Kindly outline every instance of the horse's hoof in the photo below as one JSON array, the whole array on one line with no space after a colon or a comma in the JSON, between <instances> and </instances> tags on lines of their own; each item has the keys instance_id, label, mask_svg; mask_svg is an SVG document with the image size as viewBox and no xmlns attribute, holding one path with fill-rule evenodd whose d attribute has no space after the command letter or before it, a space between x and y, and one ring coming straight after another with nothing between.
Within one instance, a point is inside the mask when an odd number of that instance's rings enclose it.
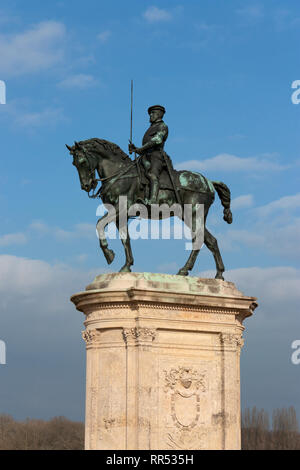
<instances>
[{"instance_id":1,"label":"horse's hoof","mask_svg":"<svg viewBox=\"0 0 300 470\"><path fill-rule=\"evenodd\" d=\"M113 261L115 257L115 254L113 250L109 249L107 249L104 254L105 254L105 257L108 264L111 264Z\"/></svg>"},{"instance_id":2,"label":"horse's hoof","mask_svg":"<svg viewBox=\"0 0 300 470\"><path fill-rule=\"evenodd\" d=\"M224 280L224 278L222 274L222 272L218 273L217 273L215 277L215 279L219 279Z\"/></svg>"},{"instance_id":3,"label":"horse's hoof","mask_svg":"<svg viewBox=\"0 0 300 470\"><path fill-rule=\"evenodd\" d=\"M178 275L184 276L188 276L188 270L182 269L180 269L177 274Z\"/></svg>"},{"instance_id":4,"label":"horse's hoof","mask_svg":"<svg viewBox=\"0 0 300 470\"><path fill-rule=\"evenodd\" d=\"M119 273L120 272L131 272L131 270L129 266L125 265L120 269Z\"/></svg>"}]
</instances>

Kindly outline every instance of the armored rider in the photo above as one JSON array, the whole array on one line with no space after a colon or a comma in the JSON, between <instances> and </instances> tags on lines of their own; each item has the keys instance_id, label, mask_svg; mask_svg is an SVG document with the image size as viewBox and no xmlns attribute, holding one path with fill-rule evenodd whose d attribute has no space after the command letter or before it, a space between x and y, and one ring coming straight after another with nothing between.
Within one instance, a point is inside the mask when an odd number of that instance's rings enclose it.
<instances>
[{"instance_id":1,"label":"armored rider","mask_svg":"<svg viewBox=\"0 0 300 470\"><path fill-rule=\"evenodd\" d=\"M168 136L168 128L162 119L165 113L165 108L160 105L155 105L148 108L148 112L150 117L150 126L144 135L142 143L142 147L138 148L132 143L129 144L129 150L130 154L135 152L143 157L141 160L146 172L147 177L150 181L150 199L145 201L148 204L156 204L159 188L159 177L165 164L164 153L164 145Z\"/></svg>"}]
</instances>

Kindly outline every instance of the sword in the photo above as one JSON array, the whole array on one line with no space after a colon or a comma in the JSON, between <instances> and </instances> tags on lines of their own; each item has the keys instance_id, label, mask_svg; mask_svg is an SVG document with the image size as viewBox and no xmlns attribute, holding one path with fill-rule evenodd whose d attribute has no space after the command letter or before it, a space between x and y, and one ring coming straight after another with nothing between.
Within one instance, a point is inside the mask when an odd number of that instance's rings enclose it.
<instances>
[{"instance_id":1,"label":"sword","mask_svg":"<svg viewBox=\"0 0 300 470\"><path fill-rule=\"evenodd\" d=\"M133 120L133 80L131 80L131 107L130 126L130 141L129 139L130 144L132 144L132 140ZM137 168L138 177L139 183L139 187L141 184L141 176L139 164L138 160L136 156L136 152L134 152L134 160L136 164Z\"/></svg>"},{"instance_id":2,"label":"sword","mask_svg":"<svg viewBox=\"0 0 300 470\"><path fill-rule=\"evenodd\" d=\"M130 143L132 143L132 136L133 120L133 80L131 80L131 109L130 126Z\"/></svg>"}]
</instances>

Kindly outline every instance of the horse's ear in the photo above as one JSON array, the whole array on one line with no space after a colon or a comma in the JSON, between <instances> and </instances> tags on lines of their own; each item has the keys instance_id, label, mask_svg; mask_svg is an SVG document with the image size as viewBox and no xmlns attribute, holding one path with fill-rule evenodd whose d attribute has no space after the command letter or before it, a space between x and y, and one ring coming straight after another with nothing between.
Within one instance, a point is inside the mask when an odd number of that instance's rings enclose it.
<instances>
[{"instance_id":1,"label":"horse's ear","mask_svg":"<svg viewBox=\"0 0 300 470\"><path fill-rule=\"evenodd\" d=\"M74 141L75 145L75 148L78 149L80 148L80 144L79 146L78 142Z\"/></svg>"},{"instance_id":2,"label":"horse's ear","mask_svg":"<svg viewBox=\"0 0 300 470\"><path fill-rule=\"evenodd\" d=\"M65 144L67 148L71 153L73 149L71 148L73 147L71 147L66 144Z\"/></svg>"}]
</instances>

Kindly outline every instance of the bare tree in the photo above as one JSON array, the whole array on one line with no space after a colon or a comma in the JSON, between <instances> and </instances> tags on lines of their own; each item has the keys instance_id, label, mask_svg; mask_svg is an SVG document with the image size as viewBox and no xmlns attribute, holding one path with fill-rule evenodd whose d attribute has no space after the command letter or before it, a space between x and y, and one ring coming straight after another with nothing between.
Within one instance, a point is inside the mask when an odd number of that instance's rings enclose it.
<instances>
[{"instance_id":1,"label":"bare tree","mask_svg":"<svg viewBox=\"0 0 300 470\"><path fill-rule=\"evenodd\" d=\"M254 408L245 410L242 414L242 448L245 450L291 450L296 449L300 450L300 437L296 413L294 407L278 409L274 410L272 416L272 429L269 428L269 416L267 412L263 410L258 410L255 406Z\"/></svg>"},{"instance_id":2,"label":"bare tree","mask_svg":"<svg viewBox=\"0 0 300 470\"><path fill-rule=\"evenodd\" d=\"M290 407L287 409L275 409L273 412L272 419L273 437L272 435L273 444L274 448L278 449L287 450L294 450L299 449L299 440L298 425L296 413L294 407Z\"/></svg>"},{"instance_id":3,"label":"bare tree","mask_svg":"<svg viewBox=\"0 0 300 470\"><path fill-rule=\"evenodd\" d=\"M268 448L269 422L269 417L267 412L263 409L259 410L255 407L251 409L246 409L242 414L242 435L243 449L251 450L252 449L256 449L260 450Z\"/></svg>"},{"instance_id":4,"label":"bare tree","mask_svg":"<svg viewBox=\"0 0 300 470\"><path fill-rule=\"evenodd\" d=\"M0 417L0 450L80 450L84 448L84 424L79 422L73 422L63 417L58 417L54 418L49 421L37 420L32 420L28 419L22 422L15 421L11 416L1 414Z\"/></svg>"},{"instance_id":5,"label":"bare tree","mask_svg":"<svg viewBox=\"0 0 300 470\"><path fill-rule=\"evenodd\" d=\"M48 421L27 419L21 422L15 421L11 416L4 414L0 414L0 450L80 450L84 448L84 424L80 422L73 422L63 417L56 417ZM296 413L294 407L273 410L272 419L272 430L269 426L269 414L263 409L259 409L255 408L245 410L242 414L242 448L245 450L289 450L296 449L300 450L300 438Z\"/></svg>"}]
</instances>

